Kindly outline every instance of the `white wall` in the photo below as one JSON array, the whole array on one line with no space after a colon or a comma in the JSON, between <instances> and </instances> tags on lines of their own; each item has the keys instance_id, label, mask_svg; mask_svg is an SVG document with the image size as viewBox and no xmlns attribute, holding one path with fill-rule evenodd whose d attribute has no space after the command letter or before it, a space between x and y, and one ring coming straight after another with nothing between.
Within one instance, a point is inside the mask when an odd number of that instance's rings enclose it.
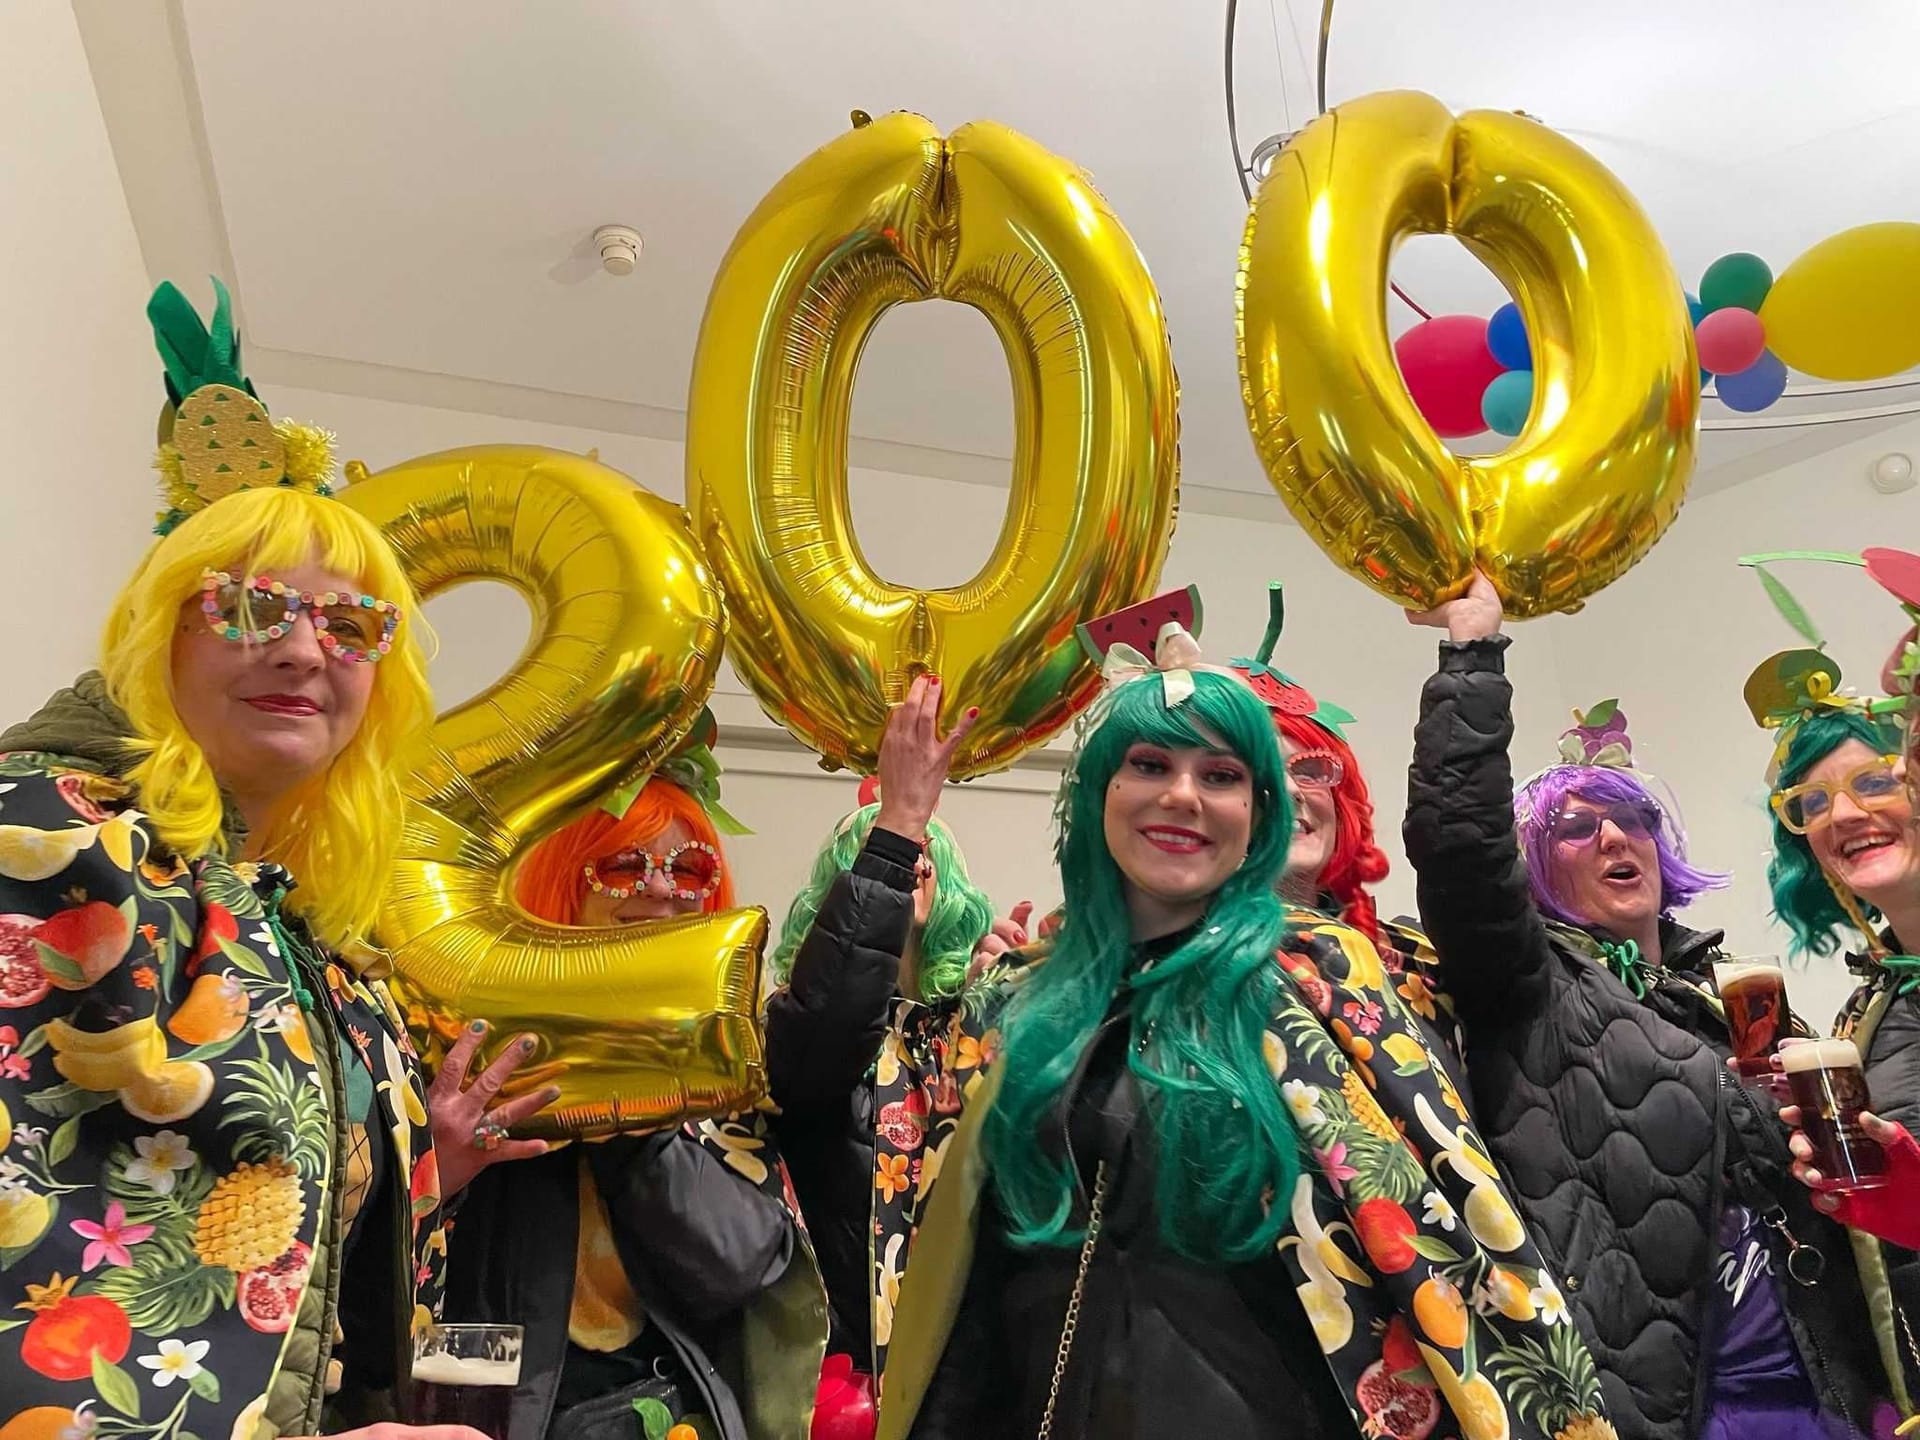
<instances>
[{"instance_id":1,"label":"white wall","mask_svg":"<svg viewBox=\"0 0 1920 1440\"><path fill-rule=\"evenodd\" d=\"M0 256L4 256L4 340L0 344L0 436L5 437L4 478L0 478L0 574L6 575L5 667L0 672L0 714L19 717L91 661L110 599L145 547L159 502L150 462L164 393L143 313L149 287L72 11L62 3L6 5L0 28L7 77L0 85L0 134L8 138L0 175Z\"/></svg>"}]
</instances>

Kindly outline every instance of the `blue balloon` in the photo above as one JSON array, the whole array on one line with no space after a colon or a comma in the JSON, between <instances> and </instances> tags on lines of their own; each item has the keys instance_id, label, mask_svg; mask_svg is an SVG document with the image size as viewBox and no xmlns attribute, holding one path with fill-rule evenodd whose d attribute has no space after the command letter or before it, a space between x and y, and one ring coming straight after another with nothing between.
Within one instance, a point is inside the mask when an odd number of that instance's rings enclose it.
<instances>
[{"instance_id":1,"label":"blue balloon","mask_svg":"<svg viewBox=\"0 0 1920 1440\"><path fill-rule=\"evenodd\" d=\"M1787 386L1787 367L1770 349L1763 352L1760 360L1746 370L1733 374L1721 375L1716 378L1716 395L1730 409L1744 413L1753 413L1767 408L1780 398Z\"/></svg>"},{"instance_id":2,"label":"blue balloon","mask_svg":"<svg viewBox=\"0 0 1920 1440\"><path fill-rule=\"evenodd\" d=\"M1508 371L1531 370L1530 345L1522 319L1516 304L1509 302L1495 311L1489 322L1487 334L1487 346L1495 360Z\"/></svg>"},{"instance_id":3,"label":"blue balloon","mask_svg":"<svg viewBox=\"0 0 1920 1440\"><path fill-rule=\"evenodd\" d=\"M1534 377L1530 368L1505 372L1491 381L1483 393L1481 405L1482 417L1489 429L1504 436L1514 436L1521 432L1531 407Z\"/></svg>"},{"instance_id":4,"label":"blue balloon","mask_svg":"<svg viewBox=\"0 0 1920 1440\"><path fill-rule=\"evenodd\" d=\"M1684 292L1691 322L1696 328L1701 320L1709 313L1701 300L1690 292Z\"/></svg>"}]
</instances>

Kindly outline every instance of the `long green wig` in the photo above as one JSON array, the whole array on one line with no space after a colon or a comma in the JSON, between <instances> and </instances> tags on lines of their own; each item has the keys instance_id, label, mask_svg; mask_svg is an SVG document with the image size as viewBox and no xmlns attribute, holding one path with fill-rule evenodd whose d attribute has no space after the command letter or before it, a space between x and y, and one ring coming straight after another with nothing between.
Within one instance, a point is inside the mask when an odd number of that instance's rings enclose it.
<instances>
[{"instance_id":1,"label":"long green wig","mask_svg":"<svg viewBox=\"0 0 1920 1440\"><path fill-rule=\"evenodd\" d=\"M1791 832L1775 813L1772 817L1773 850L1767 867L1775 916L1792 931L1794 952L1826 957L1842 947L1836 929L1853 926L1805 837ZM1776 783L1781 790L1801 782L1813 767L1848 740L1859 740L1879 754L1895 754L1901 750L1901 737L1893 724L1884 719L1849 709L1817 712L1794 723ZM1870 921L1878 914L1862 902L1863 912Z\"/></svg>"},{"instance_id":2,"label":"long green wig","mask_svg":"<svg viewBox=\"0 0 1920 1440\"><path fill-rule=\"evenodd\" d=\"M994 913L990 898L971 882L964 856L951 830L937 818L929 824L926 853L935 866L937 880L934 901L920 940L918 963L920 1000L933 1001L958 995L963 988L974 948L993 925ZM798 952L833 882L851 867L864 844L880 808L877 803L863 807L845 818L818 852L807 884L793 899L771 962L777 981L786 983Z\"/></svg>"},{"instance_id":3,"label":"long green wig","mask_svg":"<svg viewBox=\"0 0 1920 1440\"><path fill-rule=\"evenodd\" d=\"M1293 830L1281 755L1266 706L1235 678L1196 669L1193 695L1169 708L1159 674L1138 679L1113 692L1110 711L1087 737L1074 766L1061 824L1060 863L1067 904L1055 947L1010 1003L1003 1024L1002 1086L985 1135L996 1190L1016 1245L1073 1246L1084 1238L1072 1222L1077 1179L1066 1157L1045 1141L1066 1086L1117 996L1132 986L1130 1065L1142 1085L1157 1146L1157 1209L1162 1239L1176 1252L1203 1261L1242 1261L1271 1250L1287 1222L1289 1200L1301 1167L1297 1137L1264 1052L1279 981L1275 953L1287 930L1276 889ZM1224 746L1250 768L1255 796L1247 860L1217 892L1201 928L1148 971L1136 971L1123 876L1105 843L1104 814L1107 786L1133 745L1143 742L1171 749Z\"/></svg>"}]
</instances>

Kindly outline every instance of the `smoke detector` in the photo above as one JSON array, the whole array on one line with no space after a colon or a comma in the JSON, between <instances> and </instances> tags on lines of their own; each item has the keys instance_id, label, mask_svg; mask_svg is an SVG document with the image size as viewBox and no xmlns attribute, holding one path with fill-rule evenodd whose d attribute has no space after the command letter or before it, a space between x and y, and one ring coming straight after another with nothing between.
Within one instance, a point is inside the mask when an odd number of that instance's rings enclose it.
<instances>
[{"instance_id":1,"label":"smoke detector","mask_svg":"<svg viewBox=\"0 0 1920 1440\"><path fill-rule=\"evenodd\" d=\"M641 233L626 225L610 224L598 227L593 237L603 268L611 275L623 277L631 274L636 267L643 243Z\"/></svg>"},{"instance_id":2,"label":"smoke detector","mask_svg":"<svg viewBox=\"0 0 1920 1440\"><path fill-rule=\"evenodd\" d=\"M1870 468L1870 480L1875 489L1885 494L1902 493L1915 485L1914 467L1911 458L1903 453L1893 452L1880 456Z\"/></svg>"}]
</instances>

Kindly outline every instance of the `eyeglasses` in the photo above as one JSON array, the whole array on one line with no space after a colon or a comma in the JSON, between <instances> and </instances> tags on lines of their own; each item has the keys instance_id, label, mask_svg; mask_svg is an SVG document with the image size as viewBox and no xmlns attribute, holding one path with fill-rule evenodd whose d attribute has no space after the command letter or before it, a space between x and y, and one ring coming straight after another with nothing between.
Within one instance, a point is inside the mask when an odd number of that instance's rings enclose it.
<instances>
[{"instance_id":1,"label":"eyeglasses","mask_svg":"<svg viewBox=\"0 0 1920 1440\"><path fill-rule=\"evenodd\" d=\"M389 651L403 612L393 603L348 591L304 592L264 575L236 579L231 573L209 569L203 573L201 608L210 629L228 642L266 645L286 637L303 611L309 616L320 645L336 659L356 663L377 662Z\"/></svg>"},{"instance_id":2,"label":"eyeglasses","mask_svg":"<svg viewBox=\"0 0 1920 1440\"><path fill-rule=\"evenodd\" d=\"M1900 800L1904 787L1895 769L1897 756L1881 756L1864 764L1835 782L1816 782L1797 785L1771 795L1771 805L1778 818L1792 833L1804 835L1831 822L1833 805L1839 793L1846 792L1862 810L1884 809Z\"/></svg>"},{"instance_id":3,"label":"eyeglasses","mask_svg":"<svg viewBox=\"0 0 1920 1440\"><path fill-rule=\"evenodd\" d=\"M696 839L674 847L662 856L640 848L628 849L587 864L583 869L589 889L613 899L626 899L645 887L656 874L667 876L673 898L692 901L703 900L717 892L724 867L716 848Z\"/></svg>"},{"instance_id":4,"label":"eyeglasses","mask_svg":"<svg viewBox=\"0 0 1920 1440\"><path fill-rule=\"evenodd\" d=\"M1548 832L1555 841L1578 845L1590 844L1597 838L1604 823L1610 820L1628 839L1647 840L1657 834L1663 818L1662 809L1653 801L1621 801L1596 809L1560 810L1549 821Z\"/></svg>"},{"instance_id":5,"label":"eyeglasses","mask_svg":"<svg viewBox=\"0 0 1920 1440\"><path fill-rule=\"evenodd\" d=\"M1326 750L1305 750L1288 756L1285 763L1288 775L1296 785L1306 788L1331 788L1340 784L1344 777L1344 764L1333 752Z\"/></svg>"}]
</instances>

